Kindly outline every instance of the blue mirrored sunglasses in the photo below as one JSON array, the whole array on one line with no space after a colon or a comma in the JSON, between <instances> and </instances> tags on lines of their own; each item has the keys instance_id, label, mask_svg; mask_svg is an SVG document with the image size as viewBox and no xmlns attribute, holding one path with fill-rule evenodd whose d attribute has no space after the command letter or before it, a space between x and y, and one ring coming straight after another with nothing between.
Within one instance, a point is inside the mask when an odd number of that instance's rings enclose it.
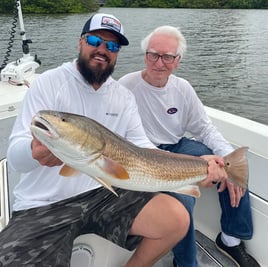
<instances>
[{"instance_id":1,"label":"blue mirrored sunglasses","mask_svg":"<svg viewBox=\"0 0 268 267\"><path fill-rule=\"evenodd\" d=\"M103 42L106 44L106 48L111 52L116 53L120 50L120 44L114 41L108 41L104 40L101 38L97 36L91 35L85 35L81 37L84 39L85 39L88 45L96 47L100 46Z\"/></svg>"}]
</instances>

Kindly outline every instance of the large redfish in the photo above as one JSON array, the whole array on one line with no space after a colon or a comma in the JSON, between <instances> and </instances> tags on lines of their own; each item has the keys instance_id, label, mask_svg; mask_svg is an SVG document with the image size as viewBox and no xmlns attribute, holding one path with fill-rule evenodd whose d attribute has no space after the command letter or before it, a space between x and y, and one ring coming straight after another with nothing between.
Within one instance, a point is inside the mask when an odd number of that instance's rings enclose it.
<instances>
[{"instance_id":1,"label":"large redfish","mask_svg":"<svg viewBox=\"0 0 268 267\"><path fill-rule=\"evenodd\" d=\"M198 186L193 185L207 177L207 162L199 157L177 154L156 149L142 148L134 145L118 135L112 132L97 122L89 118L75 114L53 111L46 111L44 110L37 113L33 120L30 128L35 137L48 148L51 152L65 163L60 172L61 175L66 176L77 175L77 170L86 174L95 179L108 189L115 193L112 186L131 190L146 191L167 191L180 192L198 197L200 194ZM248 176L248 168L246 156L247 148L243 147L236 150L224 158L225 168L229 178L235 183L244 188L247 188Z\"/></svg>"}]
</instances>

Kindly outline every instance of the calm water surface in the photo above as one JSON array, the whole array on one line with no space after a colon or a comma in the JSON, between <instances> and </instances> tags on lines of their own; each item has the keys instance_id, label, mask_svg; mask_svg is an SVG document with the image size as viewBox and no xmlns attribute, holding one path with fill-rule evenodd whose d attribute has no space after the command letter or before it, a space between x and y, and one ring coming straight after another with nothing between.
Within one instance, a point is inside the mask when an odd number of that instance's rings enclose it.
<instances>
[{"instance_id":1,"label":"calm water surface","mask_svg":"<svg viewBox=\"0 0 268 267\"><path fill-rule=\"evenodd\" d=\"M114 75L116 79L129 72L144 68L143 55L140 49L140 40L157 26L167 24L179 27L186 38L188 46L187 51L176 74L190 81L204 104L258 121L268 125L268 10L206 10L184 9L137 9L115 8L101 8L100 12L112 13L118 17L124 25L126 34L131 44L121 50ZM34 42L30 46L32 56L36 53L42 62L41 71L57 66L76 57L78 39L84 23L91 14L73 15L48 15L24 16L26 36ZM9 32L12 21L12 16L0 15L0 63L2 64L8 44ZM21 45L18 25L17 27L16 41L14 45L10 59L15 60L17 51L21 55Z\"/></svg>"}]
</instances>

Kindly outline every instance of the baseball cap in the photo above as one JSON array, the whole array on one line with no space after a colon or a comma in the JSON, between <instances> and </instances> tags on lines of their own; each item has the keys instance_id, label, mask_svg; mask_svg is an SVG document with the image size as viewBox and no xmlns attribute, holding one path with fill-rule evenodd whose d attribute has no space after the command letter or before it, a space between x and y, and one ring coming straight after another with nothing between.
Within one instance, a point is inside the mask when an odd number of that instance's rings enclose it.
<instances>
[{"instance_id":1,"label":"baseball cap","mask_svg":"<svg viewBox=\"0 0 268 267\"><path fill-rule=\"evenodd\" d=\"M95 14L91 17L89 19L85 24L82 30L81 36L86 33L98 30L106 30L114 34L118 38L120 45L128 45L129 43L128 39L124 36L124 30L122 25L120 21L114 16L110 14L98 13L96 14Z\"/></svg>"}]
</instances>

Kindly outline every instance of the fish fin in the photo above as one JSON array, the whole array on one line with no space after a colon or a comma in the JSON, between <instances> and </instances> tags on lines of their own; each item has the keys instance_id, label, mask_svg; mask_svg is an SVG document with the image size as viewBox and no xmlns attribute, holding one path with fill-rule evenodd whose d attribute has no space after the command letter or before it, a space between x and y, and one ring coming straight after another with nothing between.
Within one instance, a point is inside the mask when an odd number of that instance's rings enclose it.
<instances>
[{"instance_id":1,"label":"fish fin","mask_svg":"<svg viewBox=\"0 0 268 267\"><path fill-rule=\"evenodd\" d=\"M199 186L195 185L187 185L183 187L182 187L175 191L178 193L179 193L192 196L192 197L199 198L201 195L199 188Z\"/></svg>"},{"instance_id":2,"label":"fish fin","mask_svg":"<svg viewBox=\"0 0 268 267\"><path fill-rule=\"evenodd\" d=\"M227 173L229 179L235 184L245 189L247 188L248 184L248 178L249 174L248 167L248 163L246 155L248 150L248 147L241 147L224 157L225 169Z\"/></svg>"},{"instance_id":3,"label":"fish fin","mask_svg":"<svg viewBox=\"0 0 268 267\"><path fill-rule=\"evenodd\" d=\"M95 177L95 179L107 189L117 196L118 198L118 195L112 187L112 186L108 184L102 179L98 177Z\"/></svg>"},{"instance_id":4,"label":"fish fin","mask_svg":"<svg viewBox=\"0 0 268 267\"><path fill-rule=\"evenodd\" d=\"M61 169L59 174L66 177L79 175L81 172L67 165L64 165ZM114 191L114 190L111 185L108 184L100 178L99 177L95 177L96 180L107 189L111 191L111 192L117 196L119 195Z\"/></svg>"},{"instance_id":5,"label":"fish fin","mask_svg":"<svg viewBox=\"0 0 268 267\"><path fill-rule=\"evenodd\" d=\"M128 173L124 167L115 161L112 160L104 156L103 157L98 159L96 163L104 172L115 178L120 179L128 179L130 178Z\"/></svg>"},{"instance_id":6,"label":"fish fin","mask_svg":"<svg viewBox=\"0 0 268 267\"><path fill-rule=\"evenodd\" d=\"M77 170L69 166L64 164L62 168L60 170L59 174L62 176L67 177L72 176L76 176L80 174L80 171Z\"/></svg>"}]
</instances>

